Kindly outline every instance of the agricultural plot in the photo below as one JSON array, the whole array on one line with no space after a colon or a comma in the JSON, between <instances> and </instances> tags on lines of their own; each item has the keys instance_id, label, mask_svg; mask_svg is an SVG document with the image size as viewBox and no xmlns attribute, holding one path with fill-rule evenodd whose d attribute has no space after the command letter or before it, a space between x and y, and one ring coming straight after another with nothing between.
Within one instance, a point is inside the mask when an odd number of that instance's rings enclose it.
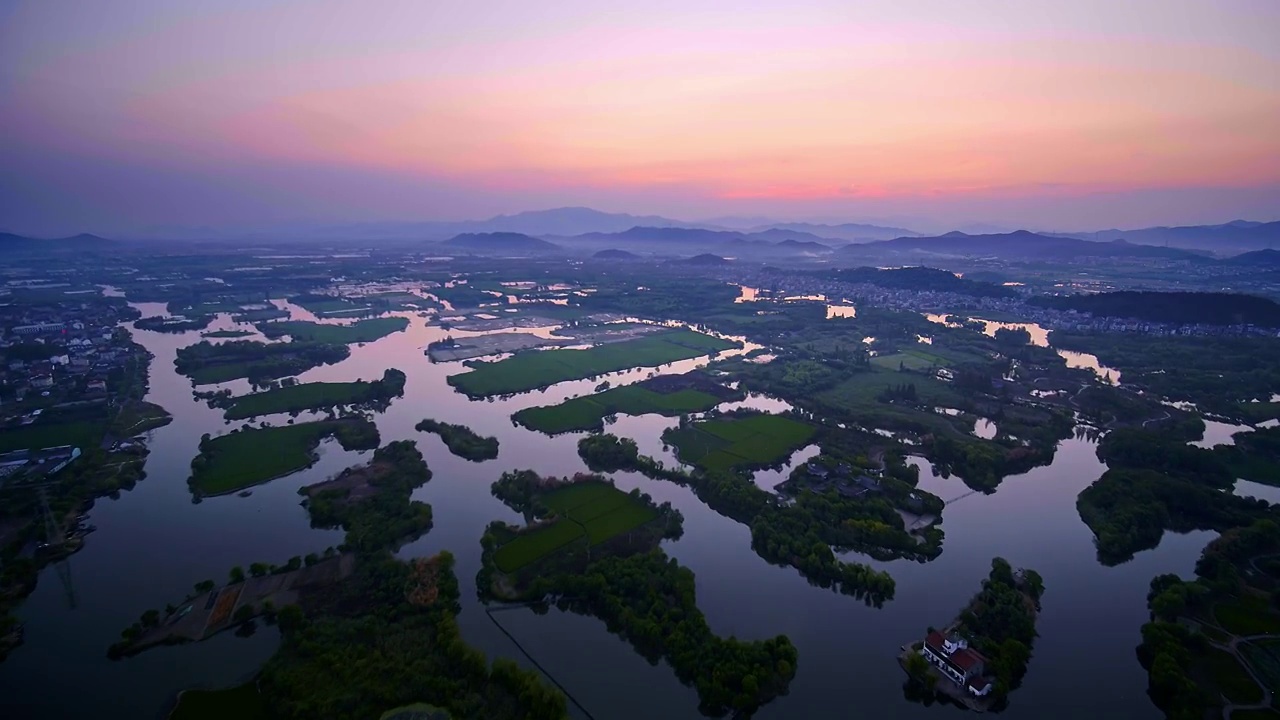
<instances>
[{"instance_id":1,"label":"agricultural plot","mask_svg":"<svg viewBox=\"0 0 1280 720\"><path fill-rule=\"evenodd\" d=\"M334 434L347 449L365 448L377 445L376 427L364 419L347 419L343 420L310 422L283 426L242 430L201 442L201 452L193 461L189 484L198 494L213 495L229 493L310 467L315 461L314 450L323 438Z\"/></svg>"},{"instance_id":2,"label":"agricultural plot","mask_svg":"<svg viewBox=\"0 0 1280 720\"><path fill-rule=\"evenodd\" d=\"M901 367L910 370L924 370L934 367L945 367L951 364L949 360L939 355L920 350L911 349L887 355L873 357L870 362L875 366L895 371Z\"/></svg>"},{"instance_id":3,"label":"agricultural plot","mask_svg":"<svg viewBox=\"0 0 1280 720\"><path fill-rule=\"evenodd\" d=\"M86 450L99 444L104 432L104 423L84 421L37 423L31 425L19 426L0 430L0 454L17 450L42 449L64 445L71 445Z\"/></svg>"},{"instance_id":4,"label":"agricultural plot","mask_svg":"<svg viewBox=\"0 0 1280 720\"><path fill-rule=\"evenodd\" d=\"M496 362L472 363L470 372L447 377L449 383L472 398L522 392L550 386L563 381L576 380L638 367L654 367L737 347L735 343L687 330L676 330L637 339L607 344L581 350L563 349L524 352Z\"/></svg>"},{"instance_id":5,"label":"agricultural plot","mask_svg":"<svg viewBox=\"0 0 1280 720\"><path fill-rule=\"evenodd\" d=\"M664 441L674 445L681 460L709 470L724 471L739 467L767 466L782 462L811 439L815 431L810 425L780 415L754 415L746 417L711 420L694 423L684 428L669 430L663 437Z\"/></svg>"},{"instance_id":6,"label":"agricultural plot","mask_svg":"<svg viewBox=\"0 0 1280 720\"><path fill-rule=\"evenodd\" d=\"M1252 641L1240 644L1240 650L1251 666L1268 689L1274 693L1280 690L1280 640L1274 639L1265 639Z\"/></svg>"},{"instance_id":7,"label":"agricultural plot","mask_svg":"<svg viewBox=\"0 0 1280 720\"><path fill-rule=\"evenodd\" d=\"M518 535L495 551L494 562L502 572L514 572L572 543L585 541L591 545L597 545L645 524L657 516L653 508L608 484L602 483L581 483L560 488L545 495L542 500L558 518L549 524Z\"/></svg>"},{"instance_id":8,"label":"agricultural plot","mask_svg":"<svg viewBox=\"0 0 1280 720\"><path fill-rule=\"evenodd\" d=\"M550 434L603 428L603 420L606 416L621 414L633 415L656 414L670 417L683 414L709 410L725 400L742 395L713 383L674 384L667 382L646 381L642 383L615 388L591 395L567 400L557 405L528 408L518 412L512 417L519 423L530 429ZM660 387L671 391L659 391Z\"/></svg>"},{"instance_id":9,"label":"agricultural plot","mask_svg":"<svg viewBox=\"0 0 1280 720\"><path fill-rule=\"evenodd\" d=\"M295 341L308 341L343 344L372 342L391 334L405 330L409 324L408 318L390 317L361 320L350 324L322 324L305 321L284 321L261 323L256 326L266 337L273 339L288 335Z\"/></svg>"}]
</instances>

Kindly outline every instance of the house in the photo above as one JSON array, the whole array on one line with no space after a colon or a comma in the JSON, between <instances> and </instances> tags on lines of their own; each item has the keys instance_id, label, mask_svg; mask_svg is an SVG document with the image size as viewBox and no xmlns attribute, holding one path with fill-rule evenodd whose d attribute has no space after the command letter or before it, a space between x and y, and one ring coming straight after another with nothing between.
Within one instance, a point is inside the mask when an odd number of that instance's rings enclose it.
<instances>
[{"instance_id":1,"label":"house","mask_svg":"<svg viewBox=\"0 0 1280 720\"><path fill-rule=\"evenodd\" d=\"M106 392L107 388L105 381L100 379L93 380L88 383L86 388L88 392Z\"/></svg>"},{"instance_id":2,"label":"house","mask_svg":"<svg viewBox=\"0 0 1280 720\"><path fill-rule=\"evenodd\" d=\"M827 468L814 462L809 462L806 466L806 472L815 477L821 479L826 479L829 474Z\"/></svg>"},{"instance_id":3,"label":"house","mask_svg":"<svg viewBox=\"0 0 1280 720\"><path fill-rule=\"evenodd\" d=\"M979 652L969 647L967 641L956 633L945 636L936 630L927 636L920 653L946 677L959 686L966 688L975 696L984 696L991 691L991 682L984 677L986 658Z\"/></svg>"}]
</instances>

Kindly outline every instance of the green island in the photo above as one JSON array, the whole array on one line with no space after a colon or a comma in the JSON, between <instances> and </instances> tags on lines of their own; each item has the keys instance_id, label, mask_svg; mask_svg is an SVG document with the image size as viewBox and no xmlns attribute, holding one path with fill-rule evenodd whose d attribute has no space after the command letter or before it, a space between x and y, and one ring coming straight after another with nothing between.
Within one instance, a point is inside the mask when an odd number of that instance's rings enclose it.
<instances>
[{"instance_id":1,"label":"green island","mask_svg":"<svg viewBox=\"0 0 1280 720\"><path fill-rule=\"evenodd\" d=\"M175 317L155 316L138 319L134 323L134 328L142 330L171 333L179 333L196 330L202 330L212 323L215 318L213 315L199 315L190 317Z\"/></svg>"},{"instance_id":2,"label":"green island","mask_svg":"<svg viewBox=\"0 0 1280 720\"><path fill-rule=\"evenodd\" d=\"M438 434L452 454L477 462L496 458L499 451L499 443L496 437L487 437L478 435L467 426L447 423L428 418L421 421L414 427L417 431Z\"/></svg>"},{"instance_id":3,"label":"green island","mask_svg":"<svg viewBox=\"0 0 1280 720\"><path fill-rule=\"evenodd\" d=\"M952 624L940 631L930 627L925 640L908 645L899 659L909 677L903 692L909 700L926 703L941 699L981 712L991 709L998 711L1007 707L1009 694L1018 688L1026 672L1037 633L1035 627L1044 587L1042 578L1034 570L1020 569L1015 571L1005 559L997 557L992 562L992 568L982 587Z\"/></svg>"},{"instance_id":4,"label":"green island","mask_svg":"<svg viewBox=\"0 0 1280 720\"><path fill-rule=\"evenodd\" d=\"M816 429L811 425L785 416L744 411L740 413L694 422L682 422L678 427L665 431L662 436L663 442L674 446L681 461L697 466L705 471L725 471L737 468L769 467L783 462L796 450L802 447L814 436Z\"/></svg>"},{"instance_id":5,"label":"green island","mask_svg":"<svg viewBox=\"0 0 1280 720\"><path fill-rule=\"evenodd\" d=\"M654 414L670 416L710 410L722 402L742 399L746 395L715 382L710 376L697 370L680 375L662 375L633 384L609 389L589 395L566 400L556 405L527 408L516 412L512 417L518 423L533 430L553 435L567 432L601 430L606 417L621 414L633 415Z\"/></svg>"},{"instance_id":6,"label":"green island","mask_svg":"<svg viewBox=\"0 0 1280 720\"><path fill-rule=\"evenodd\" d=\"M1280 527L1273 520L1264 520L1229 530L1209 544L1196 564L1194 580L1186 581L1173 574L1154 577L1148 599L1150 622L1143 626L1138 656L1149 673L1149 695L1171 720L1198 720L1205 717L1262 717L1275 713L1276 693L1280 675Z\"/></svg>"},{"instance_id":7,"label":"green island","mask_svg":"<svg viewBox=\"0 0 1280 720\"><path fill-rule=\"evenodd\" d=\"M235 420L276 413L297 413L309 410L333 409L344 406L372 409L385 408L392 399L403 395L406 376L402 371L392 368L385 371L382 378L374 381L294 383L282 382L280 386L267 391L239 396L218 396L210 402L225 409L224 417Z\"/></svg>"},{"instance_id":8,"label":"green island","mask_svg":"<svg viewBox=\"0 0 1280 720\"><path fill-rule=\"evenodd\" d=\"M337 317L376 313L370 303L356 301L340 295L307 292L289 297L287 301L319 316Z\"/></svg>"},{"instance_id":9,"label":"green island","mask_svg":"<svg viewBox=\"0 0 1280 720\"><path fill-rule=\"evenodd\" d=\"M709 508L752 529L752 549L769 563L794 568L814 585L858 598L877 607L893 597L895 582L887 572L874 570L868 565L840 561L832 547L849 547L883 559L903 557L927 561L941 552L942 531L931 527L922 539L908 533L900 516L878 504L839 497L835 494L802 496L803 502L787 504L739 474L720 471L690 473L679 469L668 469L647 456L639 456L635 441L606 434L588 436L579 441L579 454L594 472L629 470L690 487ZM941 511L942 501L930 497L937 511Z\"/></svg>"},{"instance_id":10,"label":"green island","mask_svg":"<svg viewBox=\"0 0 1280 720\"><path fill-rule=\"evenodd\" d=\"M312 368L345 360L351 352L345 345L296 342L271 343L243 340L234 340L217 344L203 341L178 350L175 360L176 371L191 378L195 385L215 384L246 377L251 384L260 385L282 377L296 375Z\"/></svg>"},{"instance_id":11,"label":"green island","mask_svg":"<svg viewBox=\"0 0 1280 720\"><path fill-rule=\"evenodd\" d=\"M584 379L608 373L639 367L657 367L669 363L716 353L741 346L737 343L694 331L680 329L649 335L638 339L609 343L586 349L561 349L525 351L495 362L466 362L471 371L447 377L449 384L471 397L483 397L518 393L546 387L563 381Z\"/></svg>"},{"instance_id":12,"label":"green island","mask_svg":"<svg viewBox=\"0 0 1280 720\"><path fill-rule=\"evenodd\" d=\"M376 425L362 417L356 416L271 427L238 429L217 437L203 436L199 445L200 452L192 461L188 484L195 497L220 495L238 491L309 467L317 460L314 450L324 438L334 436L345 450L375 449L380 441Z\"/></svg>"},{"instance_id":13,"label":"green island","mask_svg":"<svg viewBox=\"0 0 1280 720\"><path fill-rule=\"evenodd\" d=\"M460 593L450 552L403 561L392 556L391 549L430 528L430 506L410 500L411 491L429 480L430 473L412 441L396 441L379 450L368 465L351 469L337 478L302 489L314 524L345 529L344 553L291 559L282 569L255 562L247 578L241 568L232 568L229 585L216 589L212 580L197 584L196 594L163 615L153 609L124 633L124 645L113 646L115 658L162 644L199 640L234 627L237 633L252 634L258 617L280 629L281 646L251 682L224 690L181 693L173 718L238 717L289 720L316 718L378 718L413 707L432 706L438 718L492 718L496 720L561 720L567 717L566 698L534 674L501 657L492 662L464 641L457 621ZM174 632L191 627L191 637L173 639Z\"/></svg>"},{"instance_id":14,"label":"green island","mask_svg":"<svg viewBox=\"0 0 1280 720\"><path fill-rule=\"evenodd\" d=\"M521 528L493 522L482 539L483 565L476 582L481 593L502 600L552 600L563 610L599 617L653 663L665 658L681 681L696 688L703 713L718 715L729 711L748 712L786 692L796 668L796 650L785 636L750 643L714 635L697 607L694 575L656 547L664 537L679 537L682 517L667 504L656 506L640 492L622 493L600 475L581 475L571 479L542 478L530 471L506 473L492 486L494 494L533 523Z\"/></svg>"},{"instance_id":15,"label":"green island","mask_svg":"<svg viewBox=\"0 0 1280 720\"><path fill-rule=\"evenodd\" d=\"M403 331L409 326L409 319L401 317L386 317L360 320L350 324L324 324L305 321L278 321L258 323L256 327L269 339L275 339L286 336L297 342L313 342L337 344L365 343L372 342L394 333Z\"/></svg>"},{"instance_id":16,"label":"green island","mask_svg":"<svg viewBox=\"0 0 1280 720\"><path fill-rule=\"evenodd\" d=\"M201 333L201 337L218 339L223 338L237 338L252 335L253 331L241 329L224 329L220 330L209 331Z\"/></svg>"},{"instance_id":17,"label":"green island","mask_svg":"<svg viewBox=\"0 0 1280 720\"><path fill-rule=\"evenodd\" d=\"M1195 529L1225 531L1266 517L1280 519L1280 509L1261 500L1238 496L1230 492L1236 477L1222 461L1222 453L1186 444L1193 426L1167 426L1161 430L1121 429L1110 432L1099 442L1097 454L1109 467L1102 477L1079 494L1076 504L1081 517L1094 533L1098 559L1105 565L1115 565L1131 559L1136 552L1156 547L1166 530L1183 533Z\"/></svg>"}]
</instances>

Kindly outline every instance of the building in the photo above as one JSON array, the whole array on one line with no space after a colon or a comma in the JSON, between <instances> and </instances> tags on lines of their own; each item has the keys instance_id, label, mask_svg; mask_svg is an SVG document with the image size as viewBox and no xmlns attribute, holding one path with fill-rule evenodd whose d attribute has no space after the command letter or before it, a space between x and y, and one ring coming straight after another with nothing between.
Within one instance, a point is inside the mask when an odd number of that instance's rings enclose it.
<instances>
[{"instance_id":1,"label":"building","mask_svg":"<svg viewBox=\"0 0 1280 720\"><path fill-rule=\"evenodd\" d=\"M64 330L64 324L60 322L46 322L12 327L11 332L15 334L24 335L57 332Z\"/></svg>"},{"instance_id":2,"label":"building","mask_svg":"<svg viewBox=\"0 0 1280 720\"><path fill-rule=\"evenodd\" d=\"M992 688L990 680L984 677L986 658L980 653L969 647L967 641L955 633L945 637L941 632L933 631L927 636L920 653L946 677L960 687L967 688L970 693L976 696L986 696Z\"/></svg>"}]
</instances>

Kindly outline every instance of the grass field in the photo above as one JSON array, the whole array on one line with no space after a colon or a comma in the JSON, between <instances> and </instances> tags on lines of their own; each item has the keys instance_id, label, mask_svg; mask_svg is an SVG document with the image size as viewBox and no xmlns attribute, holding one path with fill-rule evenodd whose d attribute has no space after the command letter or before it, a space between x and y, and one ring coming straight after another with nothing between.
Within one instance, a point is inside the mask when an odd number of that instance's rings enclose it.
<instances>
[{"instance_id":1,"label":"grass field","mask_svg":"<svg viewBox=\"0 0 1280 720\"><path fill-rule=\"evenodd\" d=\"M371 382L344 382L334 383L314 382L276 388L266 392L249 394L236 398L234 404L225 410L226 419L243 419L260 415L300 411L361 403L369 399Z\"/></svg>"},{"instance_id":2,"label":"grass field","mask_svg":"<svg viewBox=\"0 0 1280 720\"><path fill-rule=\"evenodd\" d=\"M1241 704L1252 704L1260 701L1263 695L1262 691L1235 657L1228 652L1215 648L1210 648L1203 660L1213 682L1231 702Z\"/></svg>"},{"instance_id":3,"label":"grass field","mask_svg":"<svg viewBox=\"0 0 1280 720\"><path fill-rule=\"evenodd\" d=\"M328 343L357 343L372 342L391 334L405 330L409 324L408 318L389 317L367 319L348 324L321 324L305 321L284 321L261 323L256 326L267 338L276 338L287 335L297 341L312 341Z\"/></svg>"},{"instance_id":4,"label":"grass field","mask_svg":"<svg viewBox=\"0 0 1280 720\"><path fill-rule=\"evenodd\" d=\"M686 413L707 411L723 401L710 394L694 389L683 389L672 393L662 394L634 385L610 389L596 394L570 399L557 405L528 408L515 413L513 417L519 423L533 430L550 434L597 429L603 426L603 417L616 414L640 415L647 414L658 414L670 417Z\"/></svg>"},{"instance_id":5,"label":"grass field","mask_svg":"<svg viewBox=\"0 0 1280 720\"><path fill-rule=\"evenodd\" d=\"M543 501L559 518L552 523L533 531L521 534L495 551L494 560L500 571L507 572L518 570L574 542L580 542L585 537L589 544L596 545L640 526L657 516L653 509L610 485L603 483L578 483L553 491L543 497Z\"/></svg>"},{"instance_id":6,"label":"grass field","mask_svg":"<svg viewBox=\"0 0 1280 720\"><path fill-rule=\"evenodd\" d=\"M1242 597L1222 601L1215 604L1212 611L1219 624L1228 631L1238 635L1253 635L1273 633L1280 633L1280 614L1270 609L1267 599L1257 595L1249 594Z\"/></svg>"},{"instance_id":7,"label":"grass field","mask_svg":"<svg viewBox=\"0 0 1280 720\"><path fill-rule=\"evenodd\" d=\"M313 451L323 438L333 434L343 421L317 421L283 426L243 430L211 439L192 463L191 484L204 495L225 494L255 485L309 467L314 461Z\"/></svg>"},{"instance_id":8,"label":"grass field","mask_svg":"<svg viewBox=\"0 0 1280 720\"><path fill-rule=\"evenodd\" d=\"M250 682L237 687L217 691L189 690L183 692L176 707L169 716L169 720L226 720L231 717L240 720L269 720L271 716L254 683Z\"/></svg>"},{"instance_id":9,"label":"grass field","mask_svg":"<svg viewBox=\"0 0 1280 720\"><path fill-rule=\"evenodd\" d=\"M583 350L563 349L523 352L499 361L472 364L469 372L447 377L449 383L471 397L480 397L521 392L549 386L564 381L581 379L636 367L653 367L736 347L735 343L687 330L676 330L632 340L602 345Z\"/></svg>"},{"instance_id":10,"label":"grass field","mask_svg":"<svg viewBox=\"0 0 1280 720\"><path fill-rule=\"evenodd\" d=\"M890 370L898 370L900 366L910 370L923 370L933 367L944 367L952 364L947 359L939 355L920 350L912 349L887 355L873 357L870 361L872 365Z\"/></svg>"},{"instance_id":11,"label":"grass field","mask_svg":"<svg viewBox=\"0 0 1280 720\"><path fill-rule=\"evenodd\" d=\"M105 428L105 422L74 421L70 422L40 423L0 430L0 453L28 449L40 449L65 445L71 445L85 449L97 446L101 441Z\"/></svg>"},{"instance_id":12,"label":"grass field","mask_svg":"<svg viewBox=\"0 0 1280 720\"><path fill-rule=\"evenodd\" d=\"M809 425L780 415L754 415L749 417L717 419L694 423L686 428L669 430L663 437L664 441L674 445L681 460L709 470L726 470L742 466L767 466L784 461L789 455L809 441L816 429Z\"/></svg>"}]
</instances>

